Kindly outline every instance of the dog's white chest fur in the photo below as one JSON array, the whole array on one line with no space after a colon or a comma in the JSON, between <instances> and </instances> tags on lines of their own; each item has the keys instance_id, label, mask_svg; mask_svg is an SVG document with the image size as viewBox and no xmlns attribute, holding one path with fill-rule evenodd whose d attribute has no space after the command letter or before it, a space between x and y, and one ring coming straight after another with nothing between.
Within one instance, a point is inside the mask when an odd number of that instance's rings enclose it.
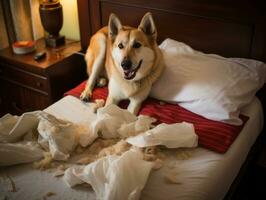
<instances>
[{"instance_id":1,"label":"dog's white chest fur","mask_svg":"<svg viewBox=\"0 0 266 200\"><path fill-rule=\"evenodd\" d=\"M123 99L127 98L127 96L121 89L121 85L116 81L114 77L110 78L108 87L109 91L109 94L118 98L119 99Z\"/></svg>"}]
</instances>

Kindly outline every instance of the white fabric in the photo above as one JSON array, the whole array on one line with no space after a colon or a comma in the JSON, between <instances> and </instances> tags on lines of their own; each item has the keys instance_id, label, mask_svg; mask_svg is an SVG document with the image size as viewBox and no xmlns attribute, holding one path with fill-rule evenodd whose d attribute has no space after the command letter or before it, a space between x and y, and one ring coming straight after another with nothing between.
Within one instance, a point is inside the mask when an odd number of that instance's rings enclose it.
<instances>
[{"instance_id":1,"label":"white fabric","mask_svg":"<svg viewBox=\"0 0 266 200\"><path fill-rule=\"evenodd\" d=\"M222 200L226 194L244 162L249 151L263 127L264 120L263 117L262 106L256 97L252 102L243 112L250 117L246 123L244 128L229 149L225 154L219 154L203 148L196 148L189 159L177 160L179 159L169 159L168 163L162 169L152 173L142 193L142 199L145 200L177 199L186 200ZM167 184L162 178L168 173L176 180L177 184L173 185Z\"/></svg>"},{"instance_id":2,"label":"white fabric","mask_svg":"<svg viewBox=\"0 0 266 200\"><path fill-rule=\"evenodd\" d=\"M194 50L186 44L169 39L166 39L160 46L165 60L166 68L157 82L153 85L150 96L162 100L173 102L178 102L180 106L209 119L221 121L231 124L239 125L243 122L239 118L240 109L251 102L255 94L263 85L266 79L266 65L259 61L244 59L229 59L216 55L210 54L206 54Z\"/></svg>"},{"instance_id":3,"label":"white fabric","mask_svg":"<svg viewBox=\"0 0 266 200\"><path fill-rule=\"evenodd\" d=\"M97 114L93 120L89 124L87 121L88 130L89 130L87 134L82 134L80 140L81 146L85 147L92 143L96 138L101 137L105 139L116 138L124 138L130 135L135 135L141 132L144 132L150 129L152 123L156 120L148 116L139 116L137 117L128 111L120 108L116 105L112 104L98 109Z\"/></svg>"},{"instance_id":4,"label":"white fabric","mask_svg":"<svg viewBox=\"0 0 266 200\"><path fill-rule=\"evenodd\" d=\"M0 143L0 164L4 165L17 164L36 160L42 158L42 152L40 145L46 150L50 152L53 159L67 161L80 140L80 132L88 129L80 128L81 123L74 123L66 120L60 119L44 111L26 113L19 117L12 118L9 114L0 120L3 125L1 135L5 136L4 142L12 138L16 141L20 139L14 137L13 134L17 137L21 137L29 132L33 132L33 129L38 125L37 129L39 134L37 142L30 143L22 145L21 143ZM71 186L82 183L77 179L79 179L91 185L95 191L97 199L139 199L140 193L144 187L152 167L155 164L143 160L143 154L139 151L131 149L120 156L109 155L102 159L96 161L83 168L79 167L70 168L67 173L66 178L67 183ZM120 137L118 130L123 138L128 134L134 136L130 139L131 143L137 146L147 146L164 145L169 148L188 147L196 147L198 138L195 133L193 124L184 123L176 124L161 124L152 129L149 128L154 119L147 116L141 116L138 118L127 110L119 108L117 105L109 105L98 110L94 120L89 121L86 117L81 121L83 126L87 125L93 127L89 129L95 133L91 135L96 135L100 134L104 138L116 138ZM136 131L144 131L143 134L146 145L136 135ZM133 128L130 132L127 127L134 127L139 124L144 127ZM5 150L9 157L5 160ZM76 110L81 106L77 103ZM27 153L34 153L27 157ZM16 128L16 132L13 131L14 127ZM21 127L21 131L17 127ZM36 144L38 148L34 148ZM126 170L130 168L130 172Z\"/></svg>"},{"instance_id":5,"label":"white fabric","mask_svg":"<svg viewBox=\"0 0 266 200\"><path fill-rule=\"evenodd\" d=\"M135 150L130 150L119 156L113 155L105 157L94 162L86 166L79 166L73 167L68 169L65 173L64 179L71 187L78 184L85 182L91 185L96 193L97 199L108 200L135 200L139 199L141 192L145 185L148 178L150 172L154 163L145 161L142 158L142 154Z\"/></svg>"},{"instance_id":6,"label":"white fabric","mask_svg":"<svg viewBox=\"0 0 266 200\"><path fill-rule=\"evenodd\" d=\"M89 129L85 127L90 125L88 120L87 124L74 124L68 121L58 119L52 115L42 111L31 112L25 113L18 117L8 114L0 118L0 155L1 165L17 164L28 161L28 162L37 160L37 158L41 158L43 156L39 156L40 149L33 147L35 146L30 147L30 143L25 144L17 141L27 140L32 141L37 144L33 139L33 133L37 126L39 134L38 137L38 142L46 151L50 151L51 155L54 160L67 160L74 149L78 143L79 135L83 134ZM19 159L15 152L21 150L20 155L23 156ZM26 154L32 152L32 157ZM28 136L23 139L24 135ZM8 159L4 158L8 155ZM4 161L8 161L5 163Z\"/></svg>"},{"instance_id":7,"label":"white fabric","mask_svg":"<svg viewBox=\"0 0 266 200\"><path fill-rule=\"evenodd\" d=\"M137 117L118 107L113 105L111 105L105 108L100 108L96 114L94 112L94 103L87 103L79 102L76 98L71 96L68 96L57 102L44 110L58 118L67 120L79 125L80 129L83 129L83 131L79 131L79 144L84 147L88 146L90 144L98 137L98 133L101 132L101 135L106 138L120 137L123 138L133 134L143 132L147 130L151 127L151 123L156 120L152 118L147 116L139 116ZM92 123L87 123L89 121Z\"/></svg>"},{"instance_id":8,"label":"white fabric","mask_svg":"<svg viewBox=\"0 0 266 200\"><path fill-rule=\"evenodd\" d=\"M66 98L64 98L50 106L43 111L45 111L55 116L57 116L57 118L63 119L75 123L79 130L78 129L79 135L79 144L84 147L85 147L93 142L98 136L98 134L94 131L92 129L91 123L88 123L88 121L91 122L95 120L96 116L94 112L95 103L88 103L80 102L77 106L77 99L74 97L69 96Z\"/></svg>"},{"instance_id":9,"label":"white fabric","mask_svg":"<svg viewBox=\"0 0 266 200\"><path fill-rule=\"evenodd\" d=\"M29 131L35 127L38 123L38 121L39 121L37 117L40 112L41 114L41 111L37 111L33 112L23 113L20 117L7 114L1 118L0 119L0 142L14 142L18 141L22 137Z\"/></svg>"},{"instance_id":10,"label":"white fabric","mask_svg":"<svg viewBox=\"0 0 266 200\"><path fill-rule=\"evenodd\" d=\"M36 142L20 142L18 143L10 143L0 144L0 166L6 166L24 163L28 163L33 162L39 160L43 157L43 151L40 147Z\"/></svg>"},{"instance_id":11,"label":"white fabric","mask_svg":"<svg viewBox=\"0 0 266 200\"><path fill-rule=\"evenodd\" d=\"M251 146L262 129L263 125L262 108L256 97L249 106L245 109L245 114L250 117L245 126L226 154L219 154L202 148L198 148L191 150L191 156L187 159L181 159L171 158L166 162L160 170L154 171L150 174L148 181L141 194L141 199L149 200L164 199L187 199L204 200L223 199L223 198L244 161ZM77 187L77 189L71 189L66 187L62 179L53 177L48 171L41 172L32 168L32 165L21 165L0 169L0 176L9 175L19 190L16 192L7 192L1 193L1 186L0 189L0 196L4 196L11 200L14 199L26 200L31 199L42 199L46 193L51 192L56 194L50 198L57 199L77 199L81 200L96 199L95 194L92 189L85 187ZM84 109L85 105L77 99L68 95L45 110L47 112L61 118L71 121L70 118L76 119L82 115L87 117L90 115ZM168 172L180 184L170 184L165 182L165 176Z\"/></svg>"},{"instance_id":12,"label":"white fabric","mask_svg":"<svg viewBox=\"0 0 266 200\"><path fill-rule=\"evenodd\" d=\"M143 115L139 115L136 121L126 124L122 124L118 130L117 131L120 137L122 138L126 138L134 135L137 134L145 132L151 128L153 122L156 122L156 119L148 116Z\"/></svg>"},{"instance_id":13,"label":"white fabric","mask_svg":"<svg viewBox=\"0 0 266 200\"><path fill-rule=\"evenodd\" d=\"M193 124L192 124L184 122L183 123L167 124L162 123L154 128L136 136L127 138L126 141L131 144L138 147L147 147L161 145L165 146L169 148L195 147L197 147L198 143L198 137L195 133Z\"/></svg>"},{"instance_id":14,"label":"white fabric","mask_svg":"<svg viewBox=\"0 0 266 200\"><path fill-rule=\"evenodd\" d=\"M38 129L39 135L38 142L51 153L53 159L56 160L67 160L70 156L70 154L74 149L78 143L78 141L79 133L76 125L68 121L58 119L52 115L44 113L43 113L39 116L40 120L38 125Z\"/></svg>"},{"instance_id":15,"label":"white fabric","mask_svg":"<svg viewBox=\"0 0 266 200\"><path fill-rule=\"evenodd\" d=\"M119 108L117 105L112 104L98 109L97 113L97 117L95 121L93 121L92 128L93 132L97 133L97 135L100 131L102 137L106 139L113 138L117 138L118 136L117 130L122 126L120 125L131 123L137 120L137 117L131 113L124 109Z\"/></svg>"},{"instance_id":16,"label":"white fabric","mask_svg":"<svg viewBox=\"0 0 266 200\"><path fill-rule=\"evenodd\" d=\"M33 135L33 129L37 127L38 121L38 115L42 112L40 111L25 113L19 117L18 116L14 116L7 114L0 119L0 166L5 166L18 164L32 162L41 159L43 156L43 151L38 144L34 141L32 141ZM24 141L18 142L18 141L23 139L24 137ZM17 142L15 143L9 143L11 142Z\"/></svg>"},{"instance_id":17,"label":"white fabric","mask_svg":"<svg viewBox=\"0 0 266 200\"><path fill-rule=\"evenodd\" d=\"M110 155L96 161L85 166L81 166L69 168L66 172L64 178L68 184L71 187L84 182L90 184L96 193L97 199L113 200L120 199L139 199L140 193L144 186L153 165L153 162L148 162L143 160L143 155L138 151L131 149L120 156ZM163 145L169 148L194 147L198 146L198 137L195 133L193 124L182 122L184 123L168 124L161 124L150 130L148 130L139 135L130 137L126 141L131 144L138 147L145 147L150 146ZM102 116L108 116L107 122L97 124L103 136L108 138L113 137L118 137L117 132L118 127L127 122L125 121L131 122L130 126L134 123L140 124L139 120L138 120L125 110L122 110L116 106L112 105L100 110L97 116L97 120L102 120ZM142 116L141 118L148 120L149 124L155 120ZM144 130L148 127L144 123ZM134 135L134 128L131 133ZM111 130L107 128L112 127Z\"/></svg>"}]
</instances>

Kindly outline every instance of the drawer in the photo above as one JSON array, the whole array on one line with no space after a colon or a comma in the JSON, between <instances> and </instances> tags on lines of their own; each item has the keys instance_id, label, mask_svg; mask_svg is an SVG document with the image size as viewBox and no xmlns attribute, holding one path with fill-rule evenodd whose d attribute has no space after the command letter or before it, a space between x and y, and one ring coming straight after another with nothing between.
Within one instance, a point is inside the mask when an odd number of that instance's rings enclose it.
<instances>
[{"instance_id":1,"label":"drawer","mask_svg":"<svg viewBox=\"0 0 266 200\"><path fill-rule=\"evenodd\" d=\"M4 94L3 99L4 109L0 108L2 113L4 114L8 112L14 115L20 115L26 112L37 110L41 110L45 108L50 105L49 97L46 95L41 94L38 92L31 90L27 88L16 85L7 81L6 81L2 83L4 87L0 87L2 90L0 94ZM1 84L1 79L0 82ZM8 92L11 91L13 92Z\"/></svg>"},{"instance_id":2,"label":"drawer","mask_svg":"<svg viewBox=\"0 0 266 200\"><path fill-rule=\"evenodd\" d=\"M25 87L29 89L36 90L42 93L47 94L49 93L49 86L47 78L43 76L38 75L33 73L18 69L9 65L1 63L0 74L0 78L4 80L6 80L15 84L17 84L20 86Z\"/></svg>"}]
</instances>

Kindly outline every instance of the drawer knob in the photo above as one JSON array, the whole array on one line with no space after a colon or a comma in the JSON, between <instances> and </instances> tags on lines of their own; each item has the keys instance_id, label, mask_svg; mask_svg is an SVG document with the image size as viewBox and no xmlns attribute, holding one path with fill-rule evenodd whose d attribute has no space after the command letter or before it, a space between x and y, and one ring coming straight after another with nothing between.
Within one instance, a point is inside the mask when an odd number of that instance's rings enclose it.
<instances>
[{"instance_id":1,"label":"drawer knob","mask_svg":"<svg viewBox=\"0 0 266 200\"><path fill-rule=\"evenodd\" d=\"M36 85L37 87L41 87L42 86L41 82L37 82Z\"/></svg>"}]
</instances>

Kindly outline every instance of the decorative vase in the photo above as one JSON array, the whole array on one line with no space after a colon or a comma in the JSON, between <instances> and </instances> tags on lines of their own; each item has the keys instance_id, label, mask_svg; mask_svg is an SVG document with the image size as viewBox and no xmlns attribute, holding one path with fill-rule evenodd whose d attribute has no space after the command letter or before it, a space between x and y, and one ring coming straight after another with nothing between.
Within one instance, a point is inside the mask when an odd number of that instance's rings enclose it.
<instances>
[{"instance_id":1,"label":"decorative vase","mask_svg":"<svg viewBox=\"0 0 266 200\"><path fill-rule=\"evenodd\" d=\"M61 30L63 23L63 15L62 6L59 1L60 0L41 0L40 3L39 10L40 14L41 22L45 30L49 34L45 37L45 41L47 46L56 47L64 44L65 42L65 37L59 34L60 29Z\"/></svg>"}]
</instances>

